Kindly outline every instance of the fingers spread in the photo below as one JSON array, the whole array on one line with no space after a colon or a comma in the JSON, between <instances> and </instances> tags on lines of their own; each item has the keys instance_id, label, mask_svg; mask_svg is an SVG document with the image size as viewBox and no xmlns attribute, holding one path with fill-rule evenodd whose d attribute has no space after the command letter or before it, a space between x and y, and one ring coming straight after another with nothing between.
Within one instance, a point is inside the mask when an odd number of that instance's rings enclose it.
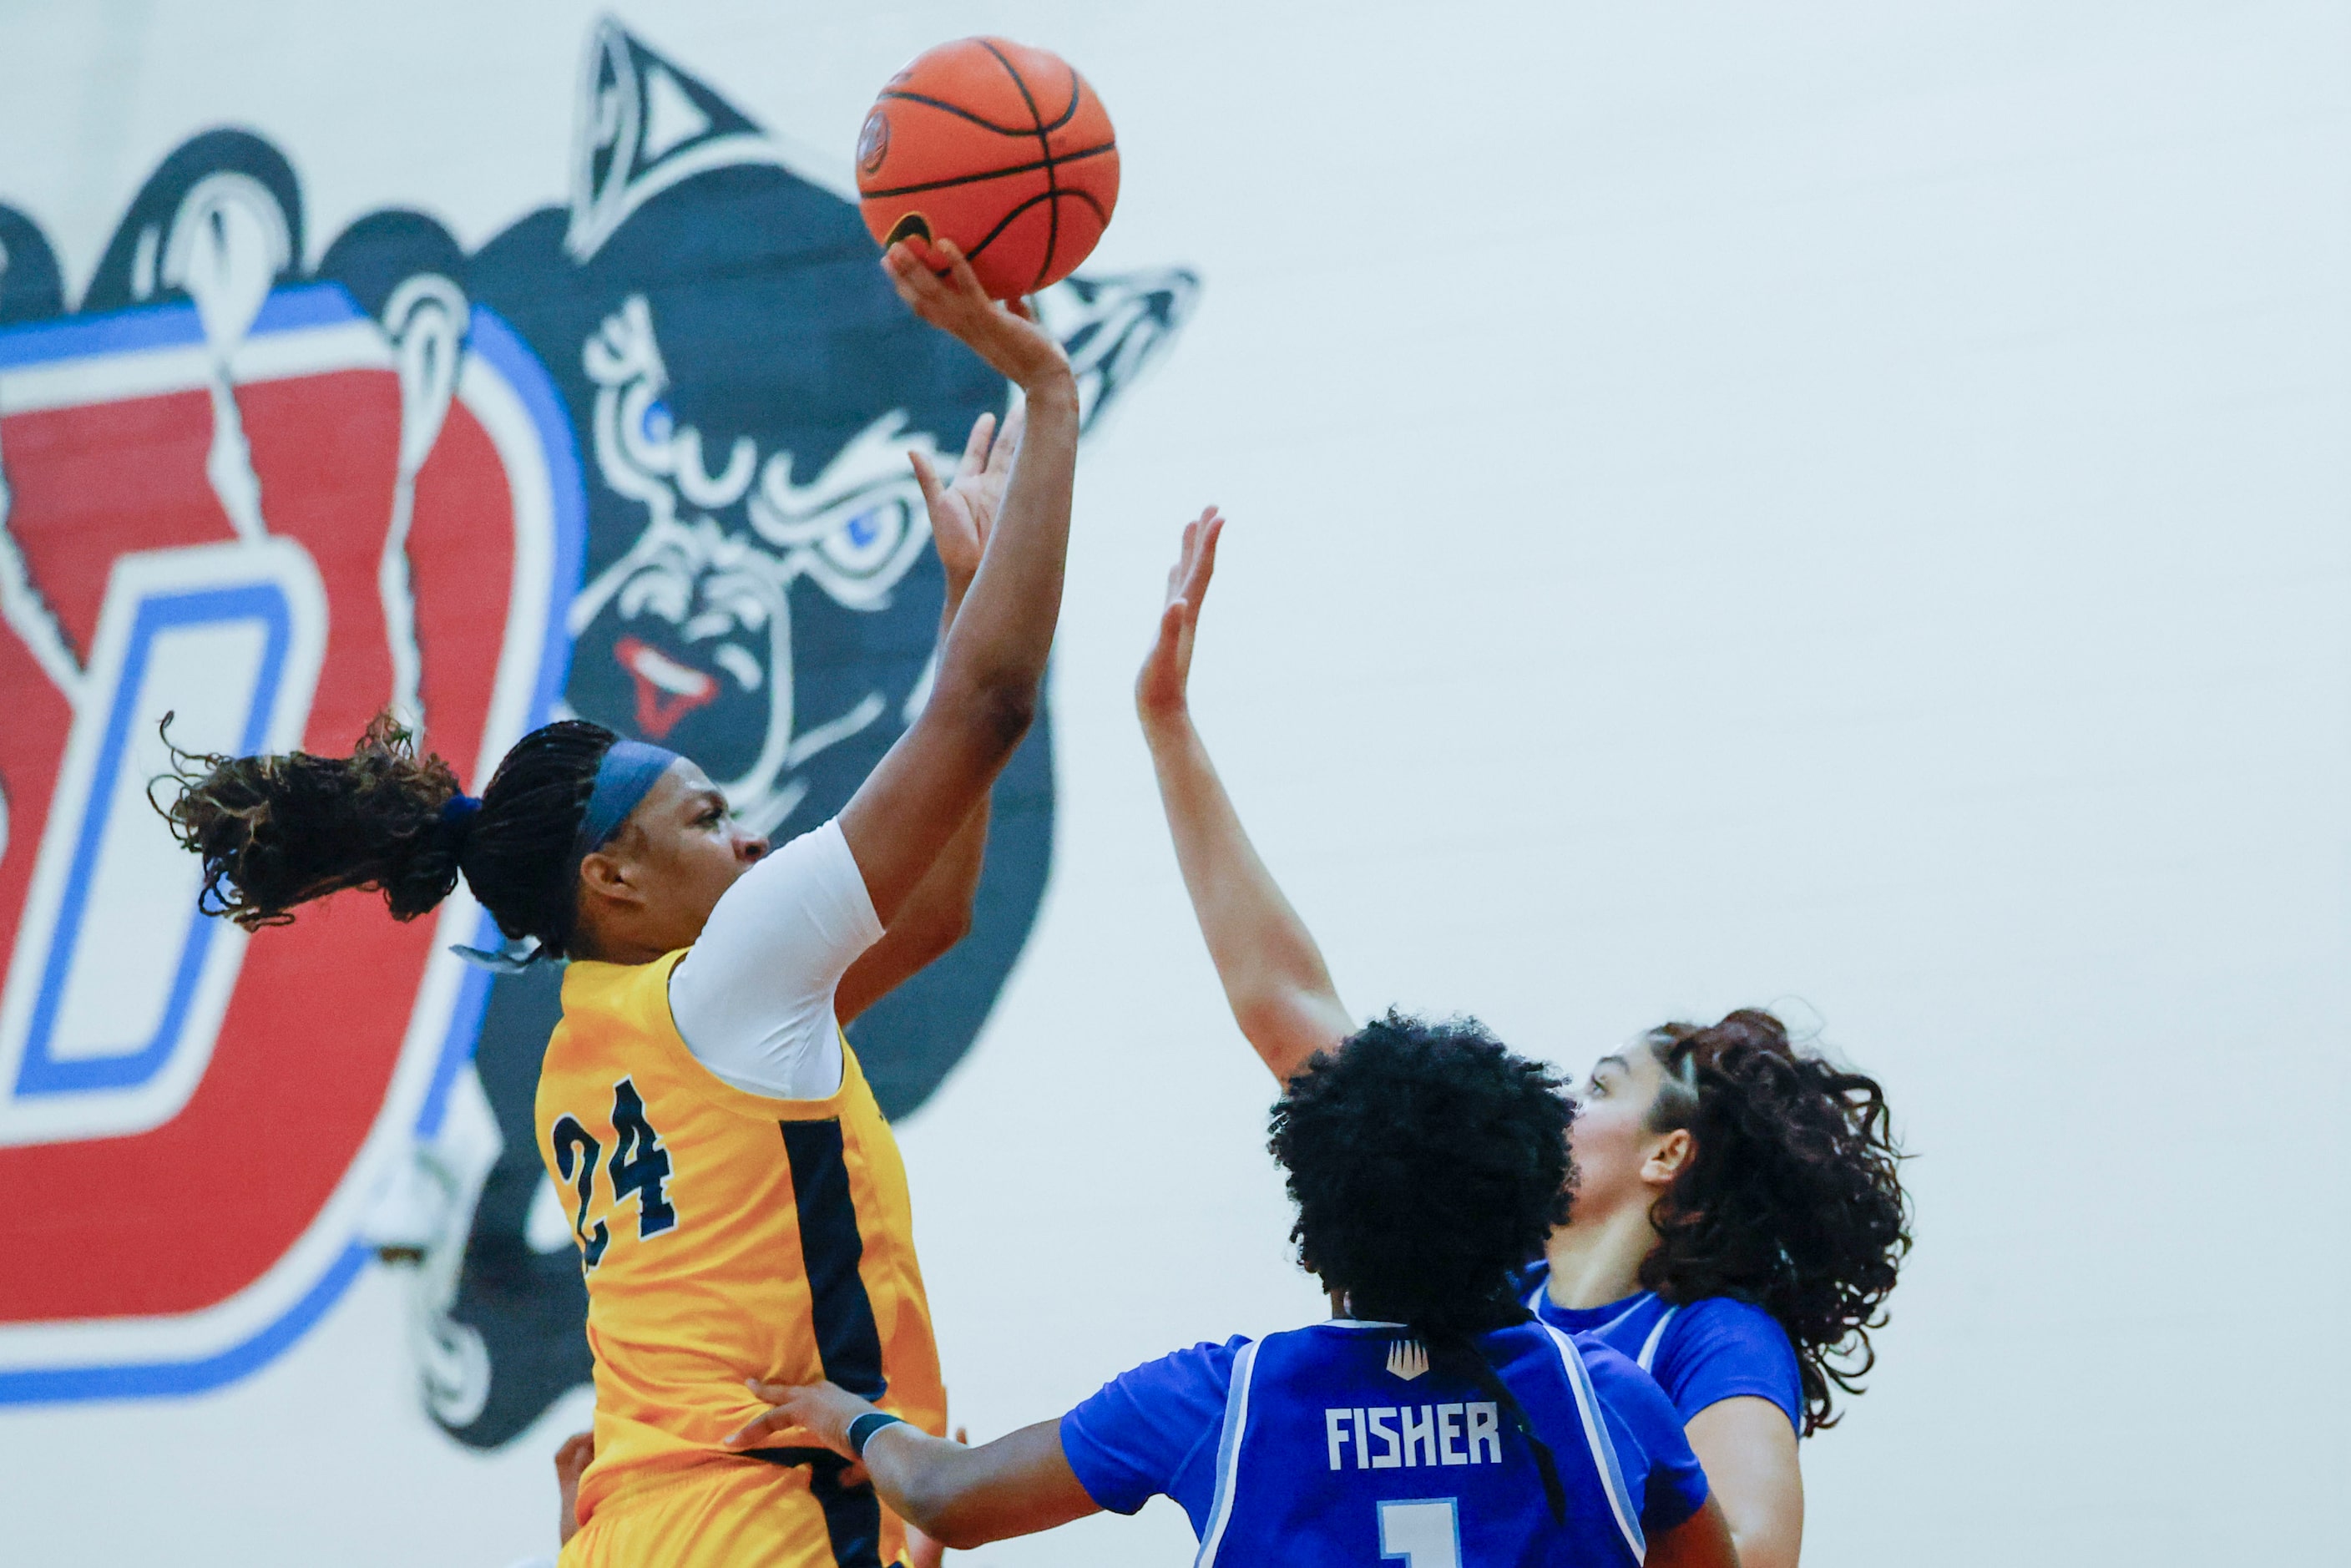
<instances>
[{"instance_id":1,"label":"fingers spread","mask_svg":"<svg viewBox=\"0 0 2351 1568\"><path fill-rule=\"evenodd\" d=\"M914 242L903 240L889 247L883 257L883 265L893 277L905 284L914 285L930 275L914 248Z\"/></svg>"},{"instance_id":2,"label":"fingers spread","mask_svg":"<svg viewBox=\"0 0 2351 1568\"><path fill-rule=\"evenodd\" d=\"M940 271L954 293L963 296L971 302L985 306L992 303L960 249L952 240L940 239L933 248L933 253L946 264Z\"/></svg>"},{"instance_id":3,"label":"fingers spread","mask_svg":"<svg viewBox=\"0 0 2351 1568\"><path fill-rule=\"evenodd\" d=\"M991 442L996 427L996 419L993 413L984 413L975 421L956 472L958 479L978 473L987 462Z\"/></svg>"},{"instance_id":4,"label":"fingers spread","mask_svg":"<svg viewBox=\"0 0 2351 1568\"><path fill-rule=\"evenodd\" d=\"M745 1446L776 1430L791 1424L781 1410L770 1410L751 1420L724 1439L725 1446L732 1448Z\"/></svg>"},{"instance_id":5,"label":"fingers spread","mask_svg":"<svg viewBox=\"0 0 2351 1568\"><path fill-rule=\"evenodd\" d=\"M884 263L902 298L923 319L937 324L954 298L925 258L934 254L918 237L899 241L885 253Z\"/></svg>"},{"instance_id":6,"label":"fingers spread","mask_svg":"<svg viewBox=\"0 0 2351 1568\"><path fill-rule=\"evenodd\" d=\"M924 313L929 296L925 287L933 281L914 257L906 241L893 246L884 255L883 265L902 301L919 315Z\"/></svg>"},{"instance_id":7,"label":"fingers spread","mask_svg":"<svg viewBox=\"0 0 2351 1568\"><path fill-rule=\"evenodd\" d=\"M942 493L937 476L926 456L918 450L909 450L908 456L920 489L927 507L935 510L942 497Z\"/></svg>"},{"instance_id":8,"label":"fingers spread","mask_svg":"<svg viewBox=\"0 0 2351 1568\"><path fill-rule=\"evenodd\" d=\"M1189 596L1196 605L1203 601L1212 577L1224 520L1212 507L1204 516L1200 547L1187 590Z\"/></svg>"},{"instance_id":9,"label":"fingers spread","mask_svg":"<svg viewBox=\"0 0 2351 1568\"><path fill-rule=\"evenodd\" d=\"M997 438L988 455L987 468L991 474L998 474L1009 468L1025 429L1025 402L1016 401L1005 417Z\"/></svg>"}]
</instances>

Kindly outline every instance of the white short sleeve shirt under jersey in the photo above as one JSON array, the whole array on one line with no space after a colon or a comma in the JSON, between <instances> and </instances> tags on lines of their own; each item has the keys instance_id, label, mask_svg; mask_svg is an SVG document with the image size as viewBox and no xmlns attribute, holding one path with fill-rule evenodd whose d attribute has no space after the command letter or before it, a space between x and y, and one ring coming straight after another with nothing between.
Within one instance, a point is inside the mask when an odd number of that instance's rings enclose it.
<instances>
[{"instance_id":1,"label":"white short sleeve shirt under jersey","mask_svg":"<svg viewBox=\"0 0 2351 1568\"><path fill-rule=\"evenodd\" d=\"M689 1051L719 1080L747 1092L781 1099L821 1099L838 1091L844 1068L833 998L849 965L884 934L859 868L835 818L774 851L737 881L716 904L701 936L673 971L669 988L672 1015Z\"/></svg>"}]
</instances>

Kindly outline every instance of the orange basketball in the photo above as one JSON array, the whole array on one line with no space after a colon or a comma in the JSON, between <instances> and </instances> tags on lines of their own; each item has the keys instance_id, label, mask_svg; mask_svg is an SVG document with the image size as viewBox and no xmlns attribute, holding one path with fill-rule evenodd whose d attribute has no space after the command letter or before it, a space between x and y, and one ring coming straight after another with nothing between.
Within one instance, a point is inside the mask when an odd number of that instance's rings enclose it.
<instances>
[{"instance_id":1,"label":"orange basketball","mask_svg":"<svg viewBox=\"0 0 2351 1568\"><path fill-rule=\"evenodd\" d=\"M910 236L951 239L966 253L983 287L1000 299L1032 292L1066 277L1092 252L1110 220L1119 190L1119 158L1111 120L1092 89L1071 66L1050 51L987 37L945 44L922 54L886 84L863 125L855 152L863 220L883 246Z\"/></svg>"}]
</instances>

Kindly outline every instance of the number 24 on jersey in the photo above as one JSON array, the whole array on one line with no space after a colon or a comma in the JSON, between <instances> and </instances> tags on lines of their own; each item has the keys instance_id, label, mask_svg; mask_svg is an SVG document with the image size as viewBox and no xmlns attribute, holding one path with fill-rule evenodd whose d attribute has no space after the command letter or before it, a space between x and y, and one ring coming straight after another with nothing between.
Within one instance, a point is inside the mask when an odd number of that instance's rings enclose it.
<instances>
[{"instance_id":1,"label":"number 24 on jersey","mask_svg":"<svg viewBox=\"0 0 2351 1568\"><path fill-rule=\"evenodd\" d=\"M645 1115L643 1100L630 1077L623 1077L614 1086L611 1120L615 1144L605 1165L614 1208L631 1194L638 1197L638 1239L642 1241L674 1228L678 1217L664 1190L672 1170L669 1156ZM590 1229L589 1220L602 1145L575 1116L560 1115L551 1129L551 1143L559 1176L575 1185L578 1202L573 1227L587 1270L598 1267L611 1239L608 1219L598 1218Z\"/></svg>"}]
</instances>

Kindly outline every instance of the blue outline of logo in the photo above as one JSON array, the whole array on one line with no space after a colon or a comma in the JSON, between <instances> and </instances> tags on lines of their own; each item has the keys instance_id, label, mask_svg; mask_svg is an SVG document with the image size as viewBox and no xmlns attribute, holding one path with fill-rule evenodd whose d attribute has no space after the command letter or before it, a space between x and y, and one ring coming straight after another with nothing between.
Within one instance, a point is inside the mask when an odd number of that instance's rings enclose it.
<instances>
[{"instance_id":1,"label":"blue outline of logo","mask_svg":"<svg viewBox=\"0 0 2351 1568\"><path fill-rule=\"evenodd\" d=\"M525 728L544 723L564 690L571 651L564 613L580 584L587 528L584 476L568 413L546 369L502 318L478 303L470 308L467 350L502 377L527 412L547 465L551 507L550 598L536 685ZM303 1337L356 1278L369 1252L353 1240L286 1311L235 1345L191 1359L0 1371L0 1405L192 1395L228 1384L258 1370ZM108 353L193 345L204 340L193 306L172 305L0 330L0 371ZM470 969L461 983L443 1046L414 1127L420 1138L438 1131L456 1074L471 1054L488 999L490 976ZM370 321L340 284L316 283L275 289L256 319L254 334ZM496 930L486 914L476 941L495 945ZM119 756L110 733L108 758ZM256 706L265 723L269 704Z\"/></svg>"},{"instance_id":2,"label":"blue outline of logo","mask_svg":"<svg viewBox=\"0 0 2351 1568\"><path fill-rule=\"evenodd\" d=\"M267 632L260 674L237 745L242 753L261 747L276 704L291 634L290 612L282 591L272 583L256 582L246 586L197 591L150 598L140 605L99 754L35 1008L16 1086L17 1095L134 1087L152 1080L179 1040L214 933L213 923L193 911L174 971L166 1007L154 1035L134 1051L85 1059L59 1059L51 1054L52 1036L82 935L85 912L130 736L130 728L158 633L173 627L260 622Z\"/></svg>"}]
</instances>

